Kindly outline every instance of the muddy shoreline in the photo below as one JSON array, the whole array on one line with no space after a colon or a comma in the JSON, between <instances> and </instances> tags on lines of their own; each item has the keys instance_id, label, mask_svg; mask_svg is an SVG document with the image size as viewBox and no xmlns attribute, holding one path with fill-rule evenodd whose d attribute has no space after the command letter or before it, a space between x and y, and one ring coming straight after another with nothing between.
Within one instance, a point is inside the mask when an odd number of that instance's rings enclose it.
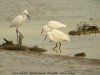
<instances>
[{"instance_id":1,"label":"muddy shoreline","mask_svg":"<svg viewBox=\"0 0 100 75\"><path fill-rule=\"evenodd\" d=\"M71 72L75 74L68 74L69 75L73 75L77 74L78 75L82 75L83 72L85 74L83 75L88 75L90 72L91 70L92 75L99 75L100 71L100 60L98 59L91 59L76 57L72 57L61 55L45 54L44 53L39 56L39 54L35 52L31 52L27 50L25 51L16 51L4 50L0 49L0 75L10 75L15 72L28 72L26 73L33 72L54 72L54 71L58 73L59 72L68 72L66 71ZM62 74L62 75L66 75L67 74ZM25 75L29 75L31 74L27 74ZM48 74L43 74L46 75ZM56 74L59 75L61 74ZM18 75L20 75L19 73ZM35 75L34 73L33 75Z\"/></svg>"}]
</instances>

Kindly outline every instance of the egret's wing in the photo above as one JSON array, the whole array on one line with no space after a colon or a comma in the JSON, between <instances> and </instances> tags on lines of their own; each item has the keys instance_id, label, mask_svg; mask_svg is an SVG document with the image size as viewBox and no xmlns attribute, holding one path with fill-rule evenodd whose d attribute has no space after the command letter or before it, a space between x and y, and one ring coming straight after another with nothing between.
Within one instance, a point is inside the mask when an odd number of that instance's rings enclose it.
<instances>
[{"instance_id":1,"label":"egret's wing","mask_svg":"<svg viewBox=\"0 0 100 75\"><path fill-rule=\"evenodd\" d=\"M10 27L16 27L21 24L23 23L22 16L20 15L18 16L13 19Z\"/></svg>"},{"instance_id":2,"label":"egret's wing","mask_svg":"<svg viewBox=\"0 0 100 75\"><path fill-rule=\"evenodd\" d=\"M60 40L65 40L70 41L69 35L66 34L59 30L55 29L56 30L53 30L52 34L55 39Z\"/></svg>"},{"instance_id":3,"label":"egret's wing","mask_svg":"<svg viewBox=\"0 0 100 75\"><path fill-rule=\"evenodd\" d=\"M58 30L54 30L53 29L52 34L56 39L62 39L64 34L62 31Z\"/></svg>"},{"instance_id":4,"label":"egret's wing","mask_svg":"<svg viewBox=\"0 0 100 75\"><path fill-rule=\"evenodd\" d=\"M48 26L55 29L58 28L62 28L66 27L66 25L61 23L57 21L49 21Z\"/></svg>"}]
</instances>

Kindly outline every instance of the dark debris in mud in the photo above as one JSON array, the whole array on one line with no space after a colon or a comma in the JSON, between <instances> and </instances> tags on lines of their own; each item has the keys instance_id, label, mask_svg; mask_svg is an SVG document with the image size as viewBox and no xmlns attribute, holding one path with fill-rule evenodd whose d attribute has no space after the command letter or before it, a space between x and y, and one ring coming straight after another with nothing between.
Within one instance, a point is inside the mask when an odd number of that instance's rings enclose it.
<instances>
[{"instance_id":1,"label":"dark debris in mud","mask_svg":"<svg viewBox=\"0 0 100 75\"><path fill-rule=\"evenodd\" d=\"M73 35L79 35L79 36L83 34L83 35L87 35L92 34L100 33L100 28L98 26L94 25L89 25L88 23L84 22L79 22L81 23L77 24L77 27L73 30L69 31L69 35L75 36Z\"/></svg>"}]
</instances>

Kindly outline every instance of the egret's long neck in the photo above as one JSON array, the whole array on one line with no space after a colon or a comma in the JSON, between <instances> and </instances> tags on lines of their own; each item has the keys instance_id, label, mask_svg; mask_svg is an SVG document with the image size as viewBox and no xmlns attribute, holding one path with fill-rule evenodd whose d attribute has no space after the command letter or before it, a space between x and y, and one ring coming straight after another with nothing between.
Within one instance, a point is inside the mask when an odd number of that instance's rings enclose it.
<instances>
[{"instance_id":1,"label":"egret's long neck","mask_svg":"<svg viewBox=\"0 0 100 75\"><path fill-rule=\"evenodd\" d=\"M24 21L26 21L26 15L24 13L22 16Z\"/></svg>"}]
</instances>

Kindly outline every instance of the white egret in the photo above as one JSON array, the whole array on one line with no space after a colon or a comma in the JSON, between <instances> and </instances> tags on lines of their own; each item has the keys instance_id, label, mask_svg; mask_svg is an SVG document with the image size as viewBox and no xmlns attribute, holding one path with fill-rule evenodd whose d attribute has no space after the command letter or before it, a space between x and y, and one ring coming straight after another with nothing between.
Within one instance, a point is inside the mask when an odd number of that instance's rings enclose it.
<instances>
[{"instance_id":1,"label":"white egret","mask_svg":"<svg viewBox=\"0 0 100 75\"><path fill-rule=\"evenodd\" d=\"M70 38L68 34L66 34L59 30L55 29L49 32L47 32L47 35L44 40L48 37L50 40L56 43L55 47L52 49L55 49L58 45L59 43L59 50L61 54L61 48L60 50L61 45L61 41L70 41Z\"/></svg>"},{"instance_id":2,"label":"white egret","mask_svg":"<svg viewBox=\"0 0 100 75\"><path fill-rule=\"evenodd\" d=\"M19 28L22 24L23 26L23 24L26 20L26 18L27 16L30 20L30 18L26 9L25 9L22 14L23 15L19 15L15 17L12 21L11 25L8 27L16 27L17 40L18 43L18 33L22 35L20 36L24 36L18 31L18 26Z\"/></svg>"},{"instance_id":3,"label":"white egret","mask_svg":"<svg viewBox=\"0 0 100 75\"><path fill-rule=\"evenodd\" d=\"M61 23L57 21L49 21L47 25L43 26L43 28L41 34L42 34L44 30L48 32L49 31L53 30L54 29L65 28L66 26L66 25Z\"/></svg>"}]
</instances>

